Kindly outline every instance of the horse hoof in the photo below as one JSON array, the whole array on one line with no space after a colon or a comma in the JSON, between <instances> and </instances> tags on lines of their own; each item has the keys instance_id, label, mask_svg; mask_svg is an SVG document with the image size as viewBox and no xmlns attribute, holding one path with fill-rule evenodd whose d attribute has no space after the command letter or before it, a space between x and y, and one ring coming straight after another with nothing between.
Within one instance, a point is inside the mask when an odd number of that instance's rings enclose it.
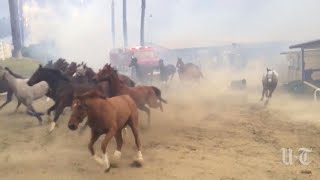
<instances>
[{"instance_id":1,"label":"horse hoof","mask_svg":"<svg viewBox=\"0 0 320 180\"><path fill-rule=\"evenodd\" d=\"M110 171L111 167L111 166L104 171L106 173L108 173Z\"/></svg>"},{"instance_id":2,"label":"horse hoof","mask_svg":"<svg viewBox=\"0 0 320 180\"><path fill-rule=\"evenodd\" d=\"M135 159L131 165L133 167L142 167L143 165L143 160L141 159L136 159L136 161Z\"/></svg>"},{"instance_id":3,"label":"horse hoof","mask_svg":"<svg viewBox=\"0 0 320 180\"><path fill-rule=\"evenodd\" d=\"M56 123L55 122L51 122L50 129L49 130L50 134L54 129L56 125Z\"/></svg>"},{"instance_id":4,"label":"horse hoof","mask_svg":"<svg viewBox=\"0 0 320 180\"><path fill-rule=\"evenodd\" d=\"M104 166L105 164L103 160L98 156L96 155L94 155L93 158L99 165Z\"/></svg>"}]
</instances>

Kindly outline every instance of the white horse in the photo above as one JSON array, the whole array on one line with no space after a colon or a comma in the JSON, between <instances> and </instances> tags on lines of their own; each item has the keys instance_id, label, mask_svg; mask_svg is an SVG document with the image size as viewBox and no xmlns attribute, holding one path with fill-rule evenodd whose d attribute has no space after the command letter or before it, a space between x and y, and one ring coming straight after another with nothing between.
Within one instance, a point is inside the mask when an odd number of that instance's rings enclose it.
<instances>
[{"instance_id":1,"label":"white horse","mask_svg":"<svg viewBox=\"0 0 320 180\"><path fill-rule=\"evenodd\" d=\"M272 94L276 88L278 83L278 73L274 70L267 68L267 72L265 73L264 74L262 78L262 83L263 87L261 101L265 98L263 97L266 96L267 98L265 105L268 104L269 98L273 97L272 96Z\"/></svg>"},{"instance_id":2,"label":"white horse","mask_svg":"<svg viewBox=\"0 0 320 180\"><path fill-rule=\"evenodd\" d=\"M42 122L42 120L40 115L41 114L36 112L32 105L33 101L34 101L44 96L45 96L49 89L49 88L48 84L44 81L38 83L33 86L29 86L27 83L28 79L18 79L13 76L6 70L2 75L2 78L7 81L10 87L13 91L18 101L18 104L15 110L15 113L22 103L23 104L27 107L28 112L32 112L32 115L36 116L39 121L40 126Z\"/></svg>"}]
</instances>

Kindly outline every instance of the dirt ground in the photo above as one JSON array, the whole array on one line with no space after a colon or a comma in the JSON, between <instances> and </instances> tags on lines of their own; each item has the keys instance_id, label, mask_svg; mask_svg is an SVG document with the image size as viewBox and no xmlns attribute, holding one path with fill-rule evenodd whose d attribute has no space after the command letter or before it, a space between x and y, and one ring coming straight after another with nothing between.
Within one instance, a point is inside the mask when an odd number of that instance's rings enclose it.
<instances>
[{"instance_id":1,"label":"dirt ground","mask_svg":"<svg viewBox=\"0 0 320 180\"><path fill-rule=\"evenodd\" d=\"M223 180L274 179L320 179L320 143L319 104L315 104L311 101L298 99L285 94L278 90L266 108L259 100L261 91L254 86L243 92L227 90L225 85L217 85L220 81L209 81L197 87L181 88L173 87L163 92L163 96L168 100L169 104L165 105L163 114L157 110L152 110L152 125L151 129L146 129L146 117L141 111L140 115L144 163L142 168L131 167L130 165L136 153L134 142L131 134L126 138L120 163L118 168L114 168L108 173L104 173L104 169L91 159L87 146L89 139L89 128L82 134L68 130L67 123L70 111L66 110L59 122L59 127L53 133L48 135L49 123L39 127L36 119L25 114L22 106L17 114L12 113L16 104L15 101L0 111L0 179L13 179L20 180L39 179L43 180L48 179L147 179L219 179ZM312 162L306 166L295 161L293 165L286 165L282 163L282 155L281 148L292 148L295 156L299 155L297 149L302 148L312 148L313 152L309 154L308 159ZM34 103L37 110L44 111L52 104L43 99ZM115 149L114 139L107 149L111 157ZM100 147L101 137L95 146L97 154L101 155Z\"/></svg>"}]
</instances>

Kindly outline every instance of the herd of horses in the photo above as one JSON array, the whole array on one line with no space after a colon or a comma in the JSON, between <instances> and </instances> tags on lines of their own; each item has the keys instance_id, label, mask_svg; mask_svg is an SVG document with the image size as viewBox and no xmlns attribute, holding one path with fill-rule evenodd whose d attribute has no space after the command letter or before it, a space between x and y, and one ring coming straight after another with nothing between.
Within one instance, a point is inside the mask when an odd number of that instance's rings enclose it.
<instances>
[{"instance_id":1,"label":"herd of horses","mask_svg":"<svg viewBox=\"0 0 320 180\"><path fill-rule=\"evenodd\" d=\"M43 113L38 112L32 105L33 101L46 96L53 100L54 104L47 110L46 114L50 117L52 111L54 111L54 117L50 126L49 133L53 132L57 122L66 107L70 107L72 112L69 118L68 127L71 130L76 130L81 122L86 121L82 130L88 125L91 129L91 138L88 147L93 159L105 167L107 173L111 168L108 155L106 149L111 139L115 136L117 147L113 157L117 160L120 159L123 141L122 134L122 130L129 126L134 136L137 149L137 156L134 162L137 165L142 165L143 159L141 148L139 129L139 119L138 110L144 111L147 115L148 119L148 126L150 126L151 120L150 108L159 109L163 112L163 103L167 105L167 101L162 96L162 92L158 87L150 85L138 85L129 77L120 73L113 67L109 64L107 64L96 72L84 63L78 64L74 62L69 63L64 59L61 58L54 62L50 61L44 66L40 65L29 79L21 76L7 67L5 68L0 67L0 93L7 92L7 99L0 107L0 109L7 105L12 99L13 93L16 97L18 102L15 112L23 103L27 108L28 115L36 116L41 126ZM176 66L164 64L163 60L159 60L160 78L161 82L167 82L172 79L177 71L181 81L188 81L199 82L203 75L199 67L191 63L185 63L180 59L178 59ZM263 87L262 100L265 95L269 99L276 87L278 79L275 71L268 69L263 78ZM93 145L102 134L106 134L101 146L103 157L99 157L95 153ZM135 66L137 71L139 71L139 64L132 59L131 66Z\"/></svg>"}]
</instances>

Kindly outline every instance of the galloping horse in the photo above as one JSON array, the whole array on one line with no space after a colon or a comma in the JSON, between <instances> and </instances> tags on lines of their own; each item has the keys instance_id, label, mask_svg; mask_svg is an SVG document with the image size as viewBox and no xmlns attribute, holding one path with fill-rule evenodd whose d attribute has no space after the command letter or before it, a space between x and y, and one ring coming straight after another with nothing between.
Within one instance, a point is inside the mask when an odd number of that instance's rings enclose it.
<instances>
[{"instance_id":1,"label":"galloping horse","mask_svg":"<svg viewBox=\"0 0 320 180\"><path fill-rule=\"evenodd\" d=\"M8 82L6 80L0 79L0 93L5 93L5 92L7 93L6 97L6 101L0 106L0 110L4 107L9 103L12 101L12 97L14 93L13 91L8 84ZM7 69L10 74L14 77L18 79L26 79L20 75L17 74L12 72L10 69ZM2 78L4 71L5 73L5 69L4 68L0 66L0 75Z\"/></svg>"},{"instance_id":2,"label":"galloping horse","mask_svg":"<svg viewBox=\"0 0 320 180\"><path fill-rule=\"evenodd\" d=\"M107 98L102 94L98 92L93 90L83 94L75 96L72 105L72 113L69 121L68 126L70 130L76 130L85 117L89 117L88 118L87 122L91 129L91 137L90 141L88 145L89 150L94 160L105 167L105 172L109 172L110 168L111 168L108 155L106 150L109 143L113 136L115 137L117 148L114 154L115 159L119 160L121 156L121 149L123 144L122 131L128 124L130 126L135 139L135 143L138 151L137 156L135 162L142 166L143 158L141 151L141 146L139 134L139 126L138 111L136 105L129 95L124 95L111 98ZM96 155L94 149L94 144L102 134L105 134L105 137L101 145L101 147L103 154L103 158Z\"/></svg>"},{"instance_id":3,"label":"galloping horse","mask_svg":"<svg viewBox=\"0 0 320 180\"><path fill-rule=\"evenodd\" d=\"M168 65L164 65L163 61L161 58L159 61L160 76L160 80L163 82L167 83L170 78L171 81L173 77L176 72L176 70L175 66L170 64Z\"/></svg>"},{"instance_id":4,"label":"galloping horse","mask_svg":"<svg viewBox=\"0 0 320 180\"><path fill-rule=\"evenodd\" d=\"M71 78L76 72L78 67L77 63L73 62L71 62L71 65L70 63L64 73L66 76Z\"/></svg>"},{"instance_id":5,"label":"galloping horse","mask_svg":"<svg viewBox=\"0 0 320 180\"><path fill-rule=\"evenodd\" d=\"M156 68L149 66L151 67L142 67L138 62L136 58L132 58L130 62L129 67L134 68L135 70L135 74L132 74L134 80L139 81L141 83L146 83L151 81L151 78L153 74L153 70Z\"/></svg>"},{"instance_id":6,"label":"galloping horse","mask_svg":"<svg viewBox=\"0 0 320 180\"><path fill-rule=\"evenodd\" d=\"M13 76L7 71L3 74L2 78L8 82L8 84L13 91L18 101L18 104L15 110L15 113L20 106L22 102L27 108L29 112L32 112L32 115L36 116L38 120L41 126L42 120L40 113L36 112L32 104L33 101L38 99L46 95L48 91L49 88L47 83L43 81L37 83L32 86L28 86L27 81L29 80L25 79L18 79Z\"/></svg>"},{"instance_id":7,"label":"galloping horse","mask_svg":"<svg viewBox=\"0 0 320 180\"><path fill-rule=\"evenodd\" d=\"M199 82L201 77L202 79L203 77L203 75L199 67L198 66L193 64L194 63L190 63L184 64L184 63L181 58L178 58L178 60L176 66L178 68L178 72L180 80L182 81L189 80Z\"/></svg>"},{"instance_id":8,"label":"galloping horse","mask_svg":"<svg viewBox=\"0 0 320 180\"><path fill-rule=\"evenodd\" d=\"M96 79L99 81L109 81L111 89L110 90L111 96L124 95L130 95L130 97L134 100L137 105L138 108L143 111L147 113L148 117L148 125L150 126L151 117L150 113L150 109L145 105L147 105L152 108L160 108L161 112L162 110L163 112L162 103L167 103L167 101L162 98L161 95L161 90L156 87L152 86L141 86L129 87L120 81L119 78L117 71L108 64L104 67L104 68L97 73Z\"/></svg>"},{"instance_id":9,"label":"galloping horse","mask_svg":"<svg viewBox=\"0 0 320 180\"><path fill-rule=\"evenodd\" d=\"M267 72L263 75L262 79L262 83L263 87L261 101L265 98L263 97L266 96L267 98L265 105L267 105L269 100L272 96L272 94L276 88L277 87L278 79L278 75L276 71L271 69L267 68Z\"/></svg>"},{"instance_id":10,"label":"galloping horse","mask_svg":"<svg viewBox=\"0 0 320 180\"><path fill-rule=\"evenodd\" d=\"M89 91L90 90L94 87L93 85L85 84L72 84L69 78L62 74L61 71L53 69L43 68L40 64L39 67L32 76L27 83L31 86L41 81L46 81L50 87L50 91L47 95L55 102L54 105L47 110L47 114L50 118L51 111L55 110L55 113L54 118L49 131L52 132L56 125L56 123L59 117L63 111L65 107L70 107L72 103L73 97L74 92L76 91L80 93Z\"/></svg>"}]
</instances>

